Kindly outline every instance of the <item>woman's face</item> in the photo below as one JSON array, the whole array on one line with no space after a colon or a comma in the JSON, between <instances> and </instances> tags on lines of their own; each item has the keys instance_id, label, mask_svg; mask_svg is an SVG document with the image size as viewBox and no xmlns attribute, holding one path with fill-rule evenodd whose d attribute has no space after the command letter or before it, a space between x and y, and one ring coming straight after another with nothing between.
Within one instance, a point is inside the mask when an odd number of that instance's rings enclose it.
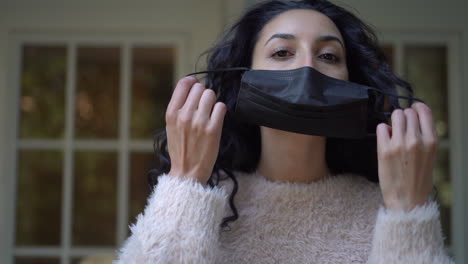
<instances>
[{"instance_id":1,"label":"woman's face","mask_svg":"<svg viewBox=\"0 0 468 264\"><path fill-rule=\"evenodd\" d=\"M348 71L346 65L346 56L343 38L335 25L328 17L314 10L298 9L288 11L279 15L266 24L260 33L259 39L255 45L252 64L252 69L279 70L286 70L309 66L328 76L344 80L348 80Z\"/></svg>"}]
</instances>

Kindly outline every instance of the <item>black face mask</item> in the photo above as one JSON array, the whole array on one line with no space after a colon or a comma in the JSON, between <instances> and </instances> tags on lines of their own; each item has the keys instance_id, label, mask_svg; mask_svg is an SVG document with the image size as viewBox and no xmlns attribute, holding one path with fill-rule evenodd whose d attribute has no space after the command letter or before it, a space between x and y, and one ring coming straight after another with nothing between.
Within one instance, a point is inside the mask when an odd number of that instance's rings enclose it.
<instances>
[{"instance_id":1,"label":"black face mask","mask_svg":"<svg viewBox=\"0 0 468 264\"><path fill-rule=\"evenodd\" d=\"M215 70L215 72L244 70L235 108L235 116L243 121L258 125L297 133L338 138L362 138L369 135L376 135L367 131L368 120L369 115L382 120L391 113L376 111L380 107L374 106L369 107L369 95L381 98L385 95L423 102L416 98L396 95L392 93L386 93L378 89L346 81L333 78L323 74L311 67L303 67L298 69L288 70L251 70L247 68L232 68ZM392 108L400 108L397 100L393 100ZM192 73L188 75L211 72L213 71Z\"/></svg>"}]
</instances>

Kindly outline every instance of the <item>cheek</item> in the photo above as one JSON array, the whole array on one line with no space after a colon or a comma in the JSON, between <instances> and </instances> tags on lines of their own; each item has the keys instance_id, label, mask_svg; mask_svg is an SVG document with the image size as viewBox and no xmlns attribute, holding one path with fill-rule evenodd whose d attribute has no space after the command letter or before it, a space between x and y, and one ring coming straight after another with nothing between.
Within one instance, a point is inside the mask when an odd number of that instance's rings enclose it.
<instances>
[{"instance_id":1,"label":"cheek","mask_svg":"<svg viewBox=\"0 0 468 264\"><path fill-rule=\"evenodd\" d=\"M264 61L261 57L260 52L258 50L257 45L255 45L252 55L251 66L252 69L257 69L262 67L263 66L262 63Z\"/></svg>"},{"instance_id":2,"label":"cheek","mask_svg":"<svg viewBox=\"0 0 468 264\"><path fill-rule=\"evenodd\" d=\"M343 77L342 80L350 81L349 80L349 73L348 66L346 61L343 62L342 77Z\"/></svg>"},{"instance_id":3,"label":"cheek","mask_svg":"<svg viewBox=\"0 0 468 264\"><path fill-rule=\"evenodd\" d=\"M252 57L251 66L252 69L268 69L268 65L266 61L262 56L257 53L254 53Z\"/></svg>"},{"instance_id":4,"label":"cheek","mask_svg":"<svg viewBox=\"0 0 468 264\"><path fill-rule=\"evenodd\" d=\"M316 68L318 71L333 78L342 80L349 81L348 71L346 67L347 66L342 66L338 67L335 65L317 65Z\"/></svg>"},{"instance_id":5,"label":"cheek","mask_svg":"<svg viewBox=\"0 0 468 264\"><path fill-rule=\"evenodd\" d=\"M349 74L347 68L345 68L343 73L343 77L342 80L350 81L349 80Z\"/></svg>"},{"instance_id":6,"label":"cheek","mask_svg":"<svg viewBox=\"0 0 468 264\"><path fill-rule=\"evenodd\" d=\"M344 63L340 65L340 67L335 68L336 72L335 70L336 77L335 78L348 81L349 79L349 75L346 62L344 62Z\"/></svg>"}]
</instances>

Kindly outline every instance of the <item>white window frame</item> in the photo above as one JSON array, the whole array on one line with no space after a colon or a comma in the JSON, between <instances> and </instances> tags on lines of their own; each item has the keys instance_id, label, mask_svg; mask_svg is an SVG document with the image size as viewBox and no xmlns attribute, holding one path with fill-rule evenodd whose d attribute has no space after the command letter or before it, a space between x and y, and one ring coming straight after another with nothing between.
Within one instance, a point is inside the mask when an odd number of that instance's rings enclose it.
<instances>
[{"instance_id":1,"label":"white window frame","mask_svg":"<svg viewBox=\"0 0 468 264\"><path fill-rule=\"evenodd\" d=\"M153 140L131 140L129 135L130 127L131 103L131 81L132 47L166 45L171 45L175 47L176 51L174 75L175 81L182 76L192 70L189 53L189 34L183 32L179 33L157 32L153 31L136 33L109 32L93 33L67 31L67 33L53 32L15 32L9 35L9 52L7 88L8 103L7 107L9 114L7 123L11 124L6 133L8 140L5 153L12 153L5 156L5 200L0 202L6 209L7 216L3 216L5 234L0 239L0 244L7 245L0 249L0 263L12 264L15 256L39 256L60 258L60 264L70 264L70 257L78 257L86 255L114 255L116 248L96 247L72 247L71 243L73 184L73 152L77 150L107 151L111 150L117 152L117 206L116 242L117 248L125 240L128 232L129 207L128 209L130 152L153 152ZM63 167L61 231L61 242L59 247L16 247L14 243L15 237L17 151L24 148L31 149L63 150ZM22 44L60 44L67 47L67 65L65 95L65 121L64 136L62 140L18 140L19 113L21 61ZM74 119L76 80L76 57L77 49L79 45L108 46L120 46L120 71L119 134L117 140L74 140Z\"/></svg>"},{"instance_id":2,"label":"white window frame","mask_svg":"<svg viewBox=\"0 0 468 264\"><path fill-rule=\"evenodd\" d=\"M403 58L403 51L404 45L415 44L421 46L428 45L444 45L447 49L447 61L448 73L447 77L448 85L447 89L449 118L449 139L440 141L439 148L449 150L449 165L452 187L452 198L453 203L451 212L452 238L452 246L448 249L450 253L454 255L456 263L466 263L468 260L468 244L464 235L467 231L466 223L468 222L468 205L463 201L468 201L468 180L466 183L463 178L464 174L467 170L466 165L463 160L463 113L462 72L461 57L463 47L460 32L440 31L442 32L407 32L384 30L380 39L382 44L389 44L394 48L395 70L399 76L403 76L404 71Z\"/></svg>"}]
</instances>

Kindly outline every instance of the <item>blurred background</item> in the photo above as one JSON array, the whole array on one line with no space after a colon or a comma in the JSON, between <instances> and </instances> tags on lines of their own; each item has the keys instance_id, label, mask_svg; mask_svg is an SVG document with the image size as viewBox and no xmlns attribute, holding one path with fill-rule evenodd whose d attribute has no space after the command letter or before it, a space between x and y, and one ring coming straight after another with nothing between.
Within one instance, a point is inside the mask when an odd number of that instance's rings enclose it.
<instances>
[{"instance_id":1,"label":"blurred background","mask_svg":"<svg viewBox=\"0 0 468 264\"><path fill-rule=\"evenodd\" d=\"M164 128L164 112L175 83L181 76L194 71L198 55L209 47L217 37L243 10L257 1L253 0L150 0L99 0L41 0L0 0L0 264L110 264L117 250L129 234L128 226L143 209L149 190L146 179L147 170L155 166L152 138L156 131ZM446 246L449 254L455 257L457 263L468 263L468 202L468 166L467 162L468 145L464 137L468 135L467 104L468 99L466 66L468 62L468 0L342 0L334 2L349 9L374 26L395 71L413 85L416 95L426 101L433 110L441 144L434 173Z\"/></svg>"}]
</instances>

